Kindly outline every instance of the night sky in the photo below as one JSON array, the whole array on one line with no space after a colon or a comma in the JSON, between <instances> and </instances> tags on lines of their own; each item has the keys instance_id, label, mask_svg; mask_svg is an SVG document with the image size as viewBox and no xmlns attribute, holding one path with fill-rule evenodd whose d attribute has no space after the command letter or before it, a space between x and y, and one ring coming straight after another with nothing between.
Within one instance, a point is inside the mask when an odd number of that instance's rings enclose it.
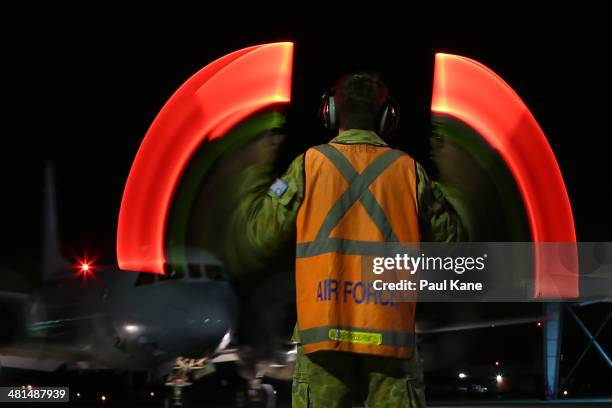
<instances>
[{"instance_id":1,"label":"night sky","mask_svg":"<svg viewBox=\"0 0 612 408\"><path fill-rule=\"evenodd\" d=\"M113 264L117 216L124 184L140 141L162 105L191 74L215 59L237 49L256 44L284 40L295 41L293 100L289 113L289 136L279 169L307 147L330 139L315 117L321 94L345 71L364 68L381 71L403 110L400 130L389 142L413 155L435 175L429 156L429 111L434 52L441 51L469 56L487 65L508 82L523 99L543 129L556 156L568 188L579 241L612 241L609 199L612 195L610 163L612 142L610 126L612 64L606 59L612 37L602 9L555 4L555 9L518 8L475 14L473 10L443 9L413 12L390 8L386 17L330 15L321 11L304 20L295 15L239 17L185 8L181 10L150 9L127 13L122 10L44 9L33 7L4 15L2 30L3 87L4 98L0 169L2 192L0 220L4 243L0 248L0 267L36 271L41 243L42 182L44 162L51 161L57 174L61 240L68 255L90 251Z\"/></svg>"},{"instance_id":2,"label":"night sky","mask_svg":"<svg viewBox=\"0 0 612 408\"><path fill-rule=\"evenodd\" d=\"M612 186L608 179L611 141L608 120L611 105L610 63L603 57L610 44L596 11L558 6L550 10L516 10L487 17L457 10L423 12L385 18L339 17L299 21L294 17L218 17L199 11L150 10L127 15L109 10L21 10L3 27L5 112L0 173L3 179L2 221L3 231L10 231L11 245L2 247L10 261L38 249L43 162L52 160L57 172L62 239L67 247L79 251L92 244L110 262L113 258L115 227L123 185L139 143L161 106L179 85L201 67L224 54L249 45L288 39L296 43L292 106L289 125L291 132L283 160L287 161L310 145L328 140L315 115L322 90L330 86L340 73L359 68L375 69L383 73L402 108L401 130L390 142L414 155L433 172L429 158L429 109L434 51L445 51L475 58L493 69L509 83L525 101L547 135L561 167L572 202L579 241L608 241L611 222L607 215Z\"/></svg>"}]
</instances>

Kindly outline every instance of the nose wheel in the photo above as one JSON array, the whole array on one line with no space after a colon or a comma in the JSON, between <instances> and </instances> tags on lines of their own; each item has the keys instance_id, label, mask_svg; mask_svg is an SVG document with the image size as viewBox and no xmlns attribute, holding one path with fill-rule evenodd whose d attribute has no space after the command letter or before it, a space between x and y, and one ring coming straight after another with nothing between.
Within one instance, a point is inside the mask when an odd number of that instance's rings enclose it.
<instances>
[{"instance_id":1,"label":"nose wheel","mask_svg":"<svg viewBox=\"0 0 612 408\"><path fill-rule=\"evenodd\" d=\"M206 375L215 371L214 365L206 358L198 359L187 359L178 357L172 371L168 376L165 383L168 389L164 403L164 408L190 408L192 404L188 387L196 380ZM273 386L262 382L263 374L257 371L254 377L247 381L246 392L237 394L237 406L241 407L256 408L277 408L277 397L276 392Z\"/></svg>"},{"instance_id":2,"label":"nose wheel","mask_svg":"<svg viewBox=\"0 0 612 408\"><path fill-rule=\"evenodd\" d=\"M188 408L192 406L187 390L194 380L214 371L214 367L212 363L208 362L206 358L196 359L191 359L178 357L172 371L168 376L165 383L169 391L166 395L164 406L166 408L173 408L177 407Z\"/></svg>"},{"instance_id":3,"label":"nose wheel","mask_svg":"<svg viewBox=\"0 0 612 408\"><path fill-rule=\"evenodd\" d=\"M186 391L185 387L188 387L192 383L187 383L182 385L176 384L172 385L164 400L164 408L175 408L177 407L188 408L192 406L188 393L184 392Z\"/></svg>"},{"instance_id":4,"label":"nose wheel","mask_svg":"<svg viewBox=\"0 0 612 408\"><path fill-rule=\"evenodd\" d=\"M264 383L262 383L262 376L256 376L256 377L248 380L246 386L242 392L238 392L236 400L236 406L244 408L277 408L277 395L276 391L272 385Z\"/></svg>"},{"instance_id":5,"label":"nose wheel","mask_svg":"<svg viewBox=\"0 0 612 408\"><path fill-rule=\"evenodd\" d=\"M243 408L277 408L277 395L272 385L258 383L260 384L249 384L247 388L240 392L236 396L236 406Z\"/></svg>"},{"instance_id":6,"label":"nose wheel","mask_svg":"<svg viewBox=\"0 0 612 408\"><path fill-rule=\"evenodd\" d=\"M276 392L271 384L259 384L258 389L253 390L249 390L255 393L252 403L252 407L263 408L277 408Z\"/></svg>"}]
</instances>

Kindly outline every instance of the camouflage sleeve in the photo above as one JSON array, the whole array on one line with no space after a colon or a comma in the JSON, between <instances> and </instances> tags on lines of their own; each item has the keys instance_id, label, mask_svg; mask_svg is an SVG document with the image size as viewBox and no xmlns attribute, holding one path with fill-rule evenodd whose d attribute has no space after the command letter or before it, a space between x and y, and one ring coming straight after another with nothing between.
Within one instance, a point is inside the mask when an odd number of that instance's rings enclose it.
<instances>
[{"instance_id":1,"label":"camouflage sleeve","mask_svg":"<svg viewBox=\"0 0 612 408\"><path fill-rule=\"evenodd\" d=\"M251 202L247 220L247 238L254 248L258 248L264 254L272 253L290 238L292 238L295 231L295 222L298 210L303 197L304 187L304 178L303 169L304 155L300 155L292 163L284 175L280 178L271 183L267 180L259 186L254 185L253 191L245 199Z\"/></svg>"},{"instance_id":2,"label":"camouflage sleeve","mask_svg":"<svg viewBox=\"0 0 612 408\"><path fill-rule=\"evenodd\" d=\"M271 166L266 164L252 166L240 181L240 199L238 211L239 216L235 217L233 229L243 234L234 234L235 241L232 245L237 252L234 258L241 265L236 265L242 274L252 270L265 268L271 259L278 255L279 251L295 240L295 223L298 210L304 194L304 155L300 155L292 163L282 177L275 180Z\"/></svg>"},{"instance_id":3,"label":"camouflage sleeve","mask_svg":"<svg viewBox=\"0 0 612 408\"><path fill-rule=\"evenodd\" d=\"M417 162L417 189L419 212L419 217L421 232L421 240L425 242L454 242L467 240L467 234L457 213L445 196L438 183L430 179L422 166Z\"/></svg>"}]
</instances>

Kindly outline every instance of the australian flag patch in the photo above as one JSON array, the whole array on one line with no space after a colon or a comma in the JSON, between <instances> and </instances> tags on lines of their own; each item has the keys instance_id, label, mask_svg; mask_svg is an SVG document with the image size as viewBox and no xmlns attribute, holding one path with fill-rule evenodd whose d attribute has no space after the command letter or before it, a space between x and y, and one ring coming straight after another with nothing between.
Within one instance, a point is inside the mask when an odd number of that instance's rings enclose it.
<instances>
[{"instance_id":1,"label":"australian flag patch","mask_svg":"<svg viewBox=\"0 0 612 408\"><path fill-rule=\"evenodd\" d=\"M270 187L270 191L275 195L278 197L282 196L286 191L288 189L288 185L284 180L280 179L276 179L276 180Z\"/></svg>"}]
</instances>

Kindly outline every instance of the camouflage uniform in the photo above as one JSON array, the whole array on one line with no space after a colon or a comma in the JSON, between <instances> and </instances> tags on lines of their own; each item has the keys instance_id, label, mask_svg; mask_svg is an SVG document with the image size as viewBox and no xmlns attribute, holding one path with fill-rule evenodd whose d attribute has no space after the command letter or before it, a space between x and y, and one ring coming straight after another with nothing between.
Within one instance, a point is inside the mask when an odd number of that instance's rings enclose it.
<instances>
[{"instance_id":1,"label":"camouflage uniform","mask_svg":"<svg viewBox=\"0 0 612 408\"><path fill-rule=\"evenodd\" d=\"M378 408L391 407L421 408L426 406L422 368L417 353L410 360L339 352L318 352L307 355L303 354L302 347L298 345L298 355L292 388L292 407L297 408L311 408L324 407L328 408L351 407L354 397L365 398L365 406ZM355 395L355 390L363 390L362 395Z\"/></svg>"},{"instance_id":2,"label":"camouflage uniform","mask_svg":"<svg viewBox=\"0 0 612 408\"><path fill-rule=\"evenodd\" d=\"M351 407L355 390L366 390L366 407L425 407L425 401L422 369L417 352L410 360L339 352L319 352L305 355L300 345L293 383L293 407ZM278 251L295 232L295 222L304 191L304 154L296 158L282 178L282 189L268 188L272 181L270 167L253 168L243 180L240 191L242 214L235 219L239 228L246 228L246 233L240 239L241 253L250 255L238 258L246 269L264 263ZM417 193L419 204L419 221L423 241L463 241L465 233L457 215L445 199L439 186L430 180L422 166L417 163ZM369 144L379 146L386 146L385 142L372 131L353 129L341 133L331 142L349 144ZM293 339L299 344L296 327Z\"/></svg>"}]
</instances>

